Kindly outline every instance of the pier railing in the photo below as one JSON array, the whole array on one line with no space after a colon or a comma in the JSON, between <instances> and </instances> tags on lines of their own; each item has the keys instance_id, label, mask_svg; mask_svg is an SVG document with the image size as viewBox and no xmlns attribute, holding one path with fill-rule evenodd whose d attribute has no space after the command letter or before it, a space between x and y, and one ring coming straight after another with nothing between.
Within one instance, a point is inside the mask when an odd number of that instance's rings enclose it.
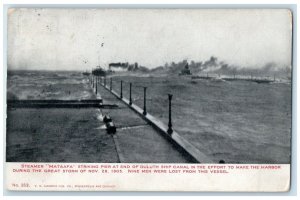
<instances>
[{"instance_id":1,"label":"pier railing","mask_svg":"<svg viewBox=\"0 0 300 200\"><path fill-rule=\"evenodd\" d=\"M151 110L156 109L156 99L152 97L151 92L151 86L149 86L149 83L134 81L126 81L119 77L97 77L92 79L94 82L91 82L93 88L97 95L99 84L111 92L117 97L121 100L128 101L129 106L135 105L141 108L143 112L141 113L146 116ZM171 118L172 106L171 102L172 100L172 94L165 94L165 100L158 103L163 104L163 107L167 109L160 114L164 115L166 119L169 116L167 123L172 126Z\"/></svg>"},{"instance_id":2,"label":"pier railing","mask_svg":"<svg viewBox=\"0 0 300 200\"><path fill-rule=\"evenodd\" d=\"M183 138L173 129L172 114L172 100L173 94L166 94L166 102L168 102L167 106L163 106L167 109L161 111L168 114L168 121L167 125L162 122L154 116L149 113L147 109L149 100L147 98L149 91L147 88L146 84L138 83L135 85L130 81L126 81L119 79L114 80L114 78L110 77L98 77L97 84L94 77L91 84L95 90L96 86L99 84L109 91L123 102L129 106L129 107L143 118L158 131L168 140L177 147L179 151L188 156L192 161L202 163L212 163L213 161L200 151L196 148L189 142Z\"/></svg>"}]
</instances>

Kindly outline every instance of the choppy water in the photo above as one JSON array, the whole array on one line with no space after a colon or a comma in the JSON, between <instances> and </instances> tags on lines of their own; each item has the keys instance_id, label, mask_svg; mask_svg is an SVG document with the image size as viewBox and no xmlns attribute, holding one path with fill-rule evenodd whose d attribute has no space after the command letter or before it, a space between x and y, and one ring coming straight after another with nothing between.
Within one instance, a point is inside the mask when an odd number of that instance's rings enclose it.
<instances>
[{"instance_id":1,"label":"choppy water","mask_svg":"<svg viewBox=\"0 0 300 200\"><path fill-rule=\"evenodd\" d=\"M143 77L124 76L120 77L114 77L114 88L119 94L120 90L119 83L123 79L123 96L129 98L129 82L133 84L132 93L133 103L143 108L143 86L147 87L147 111L168 125L168 94L173 94L172 105L172 114L173 128L204 153L210 156L217 161L221 159L233 163L290 163L291 117L291 83L288 81L279 80L273 83L264 84L259 84L255 82L245 81L203 80L193 80L189 77Z\"/></svg>"},{"instance_id":2,"label":"choppy water","mask_svg":"<svg viewBox=\"0 0 300 200\"><path fill-rule=\"evenodd\" d=\"M113 88L116 92L120 93L120 80L123 80L123 96L129 98L129 83L133 83L132 92L133 103L143 108L143 86L147 87L147 112L160 119L163 123L168 124L168 93L173 94L172 107L172 116L173 128L200 150L217 162L222 159L229 163L290 163L291 131L291 84L287 81L278 81L268 84L259 84L254 82L244 81L202 80L193 80L189 77L184 77L126 76L119 77L113 76ZM7 99L89 99L94 97L87 79L79 72L53 72L20 71L9 73L7 83Z\"/></svg>"},{"instance_id":3,"label":"choppy water","mask_svg":"<svg viewBox=\"0 0 300 200\"><path fill-rule=\"evenodd\" d=\"M38 71L14 71L8 73L7 86L7 98L10 99L87 99L92 98L93 95L87 83L88 80L79 72L60 72Z\"/></svg>"}]
</instances>

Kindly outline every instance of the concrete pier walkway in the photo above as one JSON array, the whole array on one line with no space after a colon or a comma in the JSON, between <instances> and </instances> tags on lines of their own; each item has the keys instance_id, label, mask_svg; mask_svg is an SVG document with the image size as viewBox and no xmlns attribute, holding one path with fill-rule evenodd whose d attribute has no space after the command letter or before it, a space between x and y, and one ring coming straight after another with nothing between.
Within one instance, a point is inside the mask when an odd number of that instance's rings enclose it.
<instances>
[{"instance_id":1,"label":"concrete pier walkway","mask_svg":"<svg viewBox=\"0 0 300 200\"><path fill-rule=\"evenodd\" d=\"M79 91L90 98L87 100L77 100L76 95L71 99L65 100L65 91L67 86L61 87L61 96L49 99L23 100L20 99L9 102L15 105L8 107L7 114L6 157L6 162L66 162L89 163L186 163L194 162L190 157L185 155L181 150L169 141L142 116L133 110L121 100L98 83L97 89L97 95L88 80L86 79L80 82L80 87L85 89ZM110 116L117 128L116 134L112 135L107 133L102 117L107 114ZM80 105L87 103L96 103L102 101L101 106L97 107ZM105 106L103 105L118 105L116 106ZM72 87L72 82L68 88ZM45 89L49 86L45 85Z\"/></svg>"},{"instance_id":2,"label":"concrete pier walkway","mask_svg":"<svg viewBox=\"0 0 300 200\"><path fill-rule=\"evenodd\" d=\"M98 89L104 103L116 104L120 107L117 109L100 109L103 115L107 114L111 117L117 128L117 133L113 136L116 144L120 160L120 162L131 163L184 163L191 162L182 154L170 143L162 136L150 125L142 118L135 112L128 107L128 106L107 90L103 87L101 85Z\"/></svg>"},{"instance_id":3,"label":"concrete pier walkway","mask_svg":"<svg viewBox=\"0 0 300 200\"><path fill-rule=\"evenodd\" d=\"M101 95L95 95L88 82L81 79L77 80L71 77L67 77L70 84L61 84L58 79L52 87L60 88L59 95L51 96L47 99L41 98L40 100L38 95L35 100L20 99L7 102L8 104L12 102L16 105L27 103L27 106L7 106L7 112L6 135L6 162L63 162L86 163L116 163L120 162L114 141L112 137L106 133L106 128L99 116L101 113L98 107L89 107L82 105L78 105L78 107L63 105L67 102L72 104L72 98L76 104L85 102L101 103ZM46 90L50 87L46 84L41 86L40 90ZM66 95L72 87L71 97L66 98ZM29 91L35 88L25 88ZM44 104L47 106L41 106L38 104ZM55 106L48 106L51 104L55 104Z\"/></svg>"}]
</instances>

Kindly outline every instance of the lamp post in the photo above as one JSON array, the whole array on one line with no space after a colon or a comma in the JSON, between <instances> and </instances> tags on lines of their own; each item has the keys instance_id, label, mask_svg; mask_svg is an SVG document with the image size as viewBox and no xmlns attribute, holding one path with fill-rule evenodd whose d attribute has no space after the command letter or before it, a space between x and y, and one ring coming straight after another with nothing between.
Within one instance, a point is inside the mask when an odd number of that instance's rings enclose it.
<instances>
[{"instance_id":1,"label":"lamp post","mask_svg":"<svg viewBox=\"0 0 300 200\"><path fill-rule=\"evenodd\" d=\"M171 108L172 94L168 94L169 106L169 117L168 128L167 132L170 134L172 134L173 131L172 126L172 117Z\"/></svg>"},{"instance_id":2,"label":"lamp post","mask_svg":"<svg viewBox=\"0 0 300 200\"><path fill-rule=\"evenodd\" d=\"M92 81L93 79L93 89L94 87L94 76L91 77L93 77Z\"/></svg>"},{"instance_id":3,"label":"lamp post","mask_svg":"<svg viewBox=\"0 0 300 200\"><path fill-rule=\"evenodd\" d=\"M132 105L132 83L130 83L130 92L129 101L129 105Z\"/></svg>"},{"instance_id":4,"label":"lamp post","mask_svg":"<svg viewBox=\"0 0 300 200\"><path fill-rule=\"evenodd\" d=\"M123 97L123 81L121 79L121 82L120 95L121 100Z\"/></svg>"},{"instance_id":5,"label":"lamp post","mask_svg":"<svg viewBox=\"0 0 300 200\"><path fill-rule=\"evenodd\" d=\"M147 115L146 106L146 91L147 87L144 87L144 102L143 115Z\"/></svg>"},{"instance_id":6,"label":"lamp post","mask_svg":"<svg viewBox=\"0 0 300 200\"><path fill-rule=\"evenodd\" d=\"M110 91L112 91L112 78L110 78Z\"/></svg>"},{"instance_id":7,"label":"lamp post","mask_svg":"<svg viewBox=\"0 0 300 200\"><path fill-rule=\"evenodd\" d=\"M98 81L98 77L96 77L95 92L97 96L97 89Z\"/></svg>"}]
</instances>

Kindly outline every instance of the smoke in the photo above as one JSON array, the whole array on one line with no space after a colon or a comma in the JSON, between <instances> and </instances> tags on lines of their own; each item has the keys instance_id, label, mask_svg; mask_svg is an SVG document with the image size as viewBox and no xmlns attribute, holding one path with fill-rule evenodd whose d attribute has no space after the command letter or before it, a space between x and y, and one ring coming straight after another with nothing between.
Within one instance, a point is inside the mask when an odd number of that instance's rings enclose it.
<instances>
[{"instance_id":1,"label":"smoke","mask_svg":"<svg viewBox=\"0 0 300 200\"><path fill-rule=\"evenodd\" d=\"M118 70L116 71L121 71L117 69L121 69L123 71L140 72L148 72L150 71L147 67L141 66L140 67L136 61L134 64L129 64L128 62L124 63L120 63L121 62L117 63L111 63L109 64L109 68L111 69L113 68Z\"/></svg>"},{"instance_id":2,"label":"smoke","mask_svg":"<svg viewBox=\"0 0 300 200\"><path fill-rule=\"evenodd\" d=\"M211 56L209 60L204 62L203 67L206 68L210 67L214 67L218 66L218 58L213 56Z\"/></svg>"},{"instance_id":3,"label":"smoke","mask_svg":"<svg viewBox=\"0 0 300 200\"><path fill-rule=\"evenodd\" d=\"M109 68L118 68L127 69L128 67L128 63L122 63L118 62L120 63L111 63L109 64Z\"/></svg>"},{"instance_id":4,"label":"smoke","mask_svg":"<svg viewBox=\"0 0 300 200\"><path fill-rule=\"evenodd\" d=\"M169 63L165 63L165 66L160 66L149 71L157 73L178 74L182 71L187 63L189 64L189 69L190 69L193 75L195 75L203 73L207 73L223 75L230 75L253 76L259 76L257 77L266 76L272 76L291 77L291 66L282 66L272 62L267 63L263 66L258 66L246 67L235 65L229 64L224 61L219 61L218 57L212 55L207 61L201 62L190 61L190 64L187 60L183 60L177 63L173 62Z\"/></svg>"},{"instance_id":5,"label":"smoke","mask_svg":"<svg viewBox=\"0 0 300 200\"><path fill-rule=\"evenodd\" d=\"M287 66L279 66L278 64L271 62L265 64L264 66L260 67L250 67L252 68L247 67L243 67L226 64L227 63L221 62L219 68L212 71L213 72L217 74L229 75L233 75L233 74L237 75L248 76L259 76L257 77L264 76L273 76L290 77L291 75L291 68Z\"/></svg>"}]
</instances>

